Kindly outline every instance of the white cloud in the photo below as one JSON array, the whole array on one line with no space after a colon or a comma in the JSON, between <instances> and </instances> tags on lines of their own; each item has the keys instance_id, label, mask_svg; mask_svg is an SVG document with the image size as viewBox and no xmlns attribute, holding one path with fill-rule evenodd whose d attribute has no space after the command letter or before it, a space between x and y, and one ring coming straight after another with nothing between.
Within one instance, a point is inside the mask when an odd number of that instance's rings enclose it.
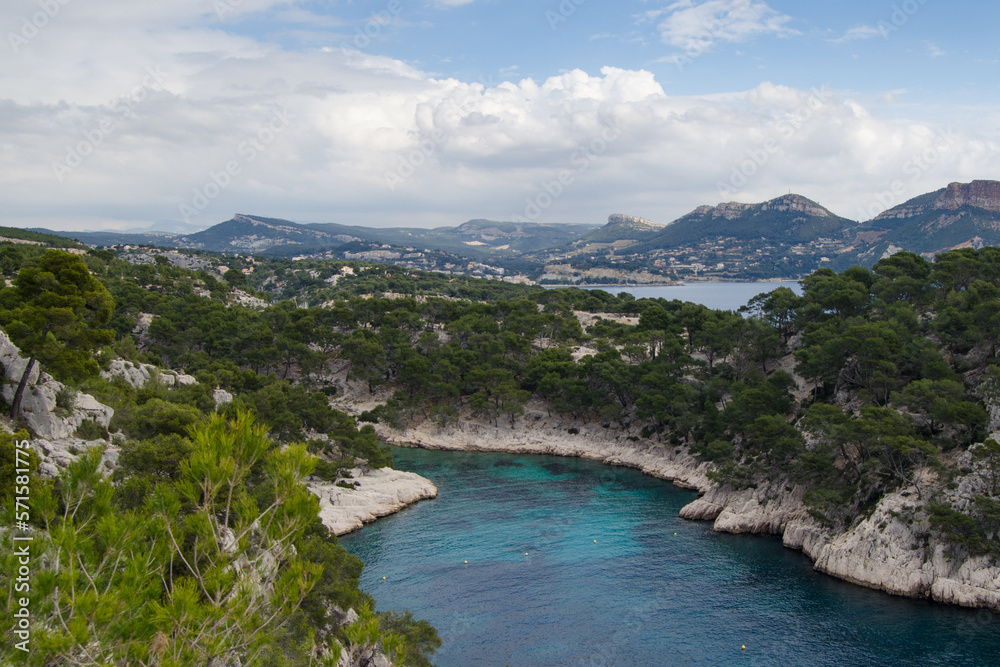
<instances>
[{"instance_id":1,"label":"white cloud","mask_svg":"<svg viewBox=\"0 0 1000 667\"><path fill-rule=\"evenodd\" d=\"M882 118L878 110L829 92L820 99L808 91L764 83L748 91L685 97L667 95L651 72L606 67L597 74L575 70L553 77L484 84L437 78L398 60L337 48L292 52L278 46L225 32L216 18L205 19L206 3L183 0L165 6L92 0L85 6L72 3L21 51L0 59L0 194L3 224L70 228L137 227L145 221L179 219L201 192L205 204L190 220L208 226L241 212L300 220L368 224L456 224L475 217L506 218L523 212L527 201L568 170L573 181L540 215L538 220L601 223L611 211L626 211L667 222L701 204L722 200L718 187L764 146L776 147L731 198L757 202L794 189L850 217L896 179L905 180L908 195L1000 172L1000 153L976 135L978 114L957 132L956 145L914 180L904 172L906 161L935 146L934 124L926 119ZM0 18L7 26L35 4L17 1L0 9ZM286 3L244 0L240 8L295 10ZM77 153L81 164L57 174L54 165L74 161ZM612 127L621 128L611 142L600 138ZM130 13L126 21L115 23L120 5Z\"/></svg>"},{"instance_id":2,"label":"white cloud","mask_svg":"<svg viewBox=\"0 0 1000 667\"><path fill-rule=\"evenodd\" d=\"M890 105L899 103L900 99L900 96L907 94L909 91L906 89L895 89L886 91L878 97L879 102L883 104Z\"/></svg>"},{"instance_id":3,"label":"white cloud","mask_svg":"<svg viewBox=\"0 0 1000 667\"><path fill-rule=\"evenodd\" d=\"M930 57L935 58L942 57L948 54L947 52L936 45L932 43L927 43L928 50Z\"/></svg>"},{"instance_id":4,"label":"white cloud","mask_svg":"<svg viewBox=\"0 0 1000 667\"><path fill-rule=\"evenodd\" d=\"M679 0L662 11L649 14L651 18L665 17L658 25L663 42L688 52L700 53L706 51L719 42L740 42L762 35L785 36L798 33L787 25L793 18L773 9L765 2L758 0L710 0L699 2L692 0Z\"/></svg>"},{"instance_id":5,"label":"white cloud","mask_svg":"<svg viewBox=\"0 0 1000 667\"><path fill-rule=\"evenodd\" d=\"M870 39L883 34L883 31L874 26L861 25L850 28L843 36L838 38L827 40L835 43L839 43L860 40Z\"/></svg>"}]
</instances>

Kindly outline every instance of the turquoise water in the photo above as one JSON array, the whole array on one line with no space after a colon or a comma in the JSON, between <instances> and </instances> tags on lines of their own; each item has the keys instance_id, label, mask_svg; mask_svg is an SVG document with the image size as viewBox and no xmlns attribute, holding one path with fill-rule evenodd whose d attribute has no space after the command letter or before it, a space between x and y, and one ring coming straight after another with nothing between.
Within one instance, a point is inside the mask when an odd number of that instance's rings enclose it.
<instances>
[{"instance_id":1,"label":"turquoise water","mask_svg":"<svg viewBox=\"0 0 1000 667\"><path fill-rule=\"evenodd\" d=\"M441 667L559 665L1000 665L1000 618L997 614L898 598L815 574L808 559L771 537L714 534L708 523L682 521L676 513L696 495L635 471L567 458L395 449L397 467L425 475L439 485L440 495L341 538L342 545L367 562L361 585L375 597L379 609L407 609L432 623L445 641L432 660Z\"/></svg>"}]
</instances>

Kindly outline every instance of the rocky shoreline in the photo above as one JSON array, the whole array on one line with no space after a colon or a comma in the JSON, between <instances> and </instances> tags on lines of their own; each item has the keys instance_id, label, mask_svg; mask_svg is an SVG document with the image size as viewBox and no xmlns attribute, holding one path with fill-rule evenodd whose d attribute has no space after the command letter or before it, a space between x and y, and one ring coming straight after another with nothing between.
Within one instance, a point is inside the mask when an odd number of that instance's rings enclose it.
<instances>
[{"instance_id":1,"label":"rocky shoreline","mask_svg":"<svg viewBox=\"0 0 1000 667\"><path fill-rule=\"evenodd\" d=\"M339 536L361 528L364 524L397 512L421 500L436 497L439 491L432 482L414 473L385 468L372 470L358 468L350 471L349 476L333 482L310 482L307 486L320 500L320 519L329 530Z\"/></svg>"},{"instance_id":2,"label":"rocky shoreline","mask_svg":"<svg viewBox=\"0 0 1000 667\"><path fill-rule=\"evenodd\" d=\"M541 454L586 458L612 465L631 467L684 488L697 490L701 496L680 510L682 519L712 521L714 531L780 535L786 547L799 550L812 560L816 570L846 581L904 597L926 599L962 606L1000 610L1000 568L986 557L951 558L948 545L928 536L926 518L921 518L922 503L914 487L904 488L883 498L871 515L844 533L832 533L812 518L802 500L805 489L787 480L778 480L750 489L738 490L717 486L706 476L711 466L694 458L685 447L661 444L596 424L567 426L567 422L529 412L515 427L496 426L464 420L452 427L442 428L428 422L400 430L380 424L375 427L380 438L390 444L440 450Z\"/></svg>"}]
</instances>

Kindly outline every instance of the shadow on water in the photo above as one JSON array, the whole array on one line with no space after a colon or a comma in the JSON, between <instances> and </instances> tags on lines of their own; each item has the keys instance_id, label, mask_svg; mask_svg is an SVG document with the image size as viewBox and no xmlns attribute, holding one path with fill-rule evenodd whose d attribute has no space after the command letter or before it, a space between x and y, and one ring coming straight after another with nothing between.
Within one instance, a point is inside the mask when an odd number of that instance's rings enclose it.
<instances>
[{"instance_id":1,"label":"shadow on water","mask_svg":"<svg viewBox=\"0 0 1000 667\"><path fill-rule=\"evenodd\" d=\"M493 467L500 467L523 468L524 464L518 462L513 460L506 459L502 459L493 463Z\"/></svg>"}]
</instances>

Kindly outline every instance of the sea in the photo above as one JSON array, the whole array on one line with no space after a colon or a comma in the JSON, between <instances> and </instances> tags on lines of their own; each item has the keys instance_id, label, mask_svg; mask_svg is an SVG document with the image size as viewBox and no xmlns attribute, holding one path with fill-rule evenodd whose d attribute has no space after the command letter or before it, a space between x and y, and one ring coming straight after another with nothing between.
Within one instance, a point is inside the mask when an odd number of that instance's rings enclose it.
<instances>
[{"instance_id":1,"label":"sea","mask_svg":"<svg viewBox=\"0 0 1000 667\"><path fill-rule=\"evenodd\" d=\"M395 449L396 466L429 477L439 487L439 495L341 538L342 545L366 562L361 586L375 598L379 610L408 610L435 625L444 643L431 658L438 667L506 666L761 665L899 666L904 665L979 666L1000 665L1000 614L890 596L817 573L802 553L784 548L777 537L713 533L710 523L681 520L677 512L697 495L633 470L578 459L541 456Z\"/></svg>"}]
</instances>

